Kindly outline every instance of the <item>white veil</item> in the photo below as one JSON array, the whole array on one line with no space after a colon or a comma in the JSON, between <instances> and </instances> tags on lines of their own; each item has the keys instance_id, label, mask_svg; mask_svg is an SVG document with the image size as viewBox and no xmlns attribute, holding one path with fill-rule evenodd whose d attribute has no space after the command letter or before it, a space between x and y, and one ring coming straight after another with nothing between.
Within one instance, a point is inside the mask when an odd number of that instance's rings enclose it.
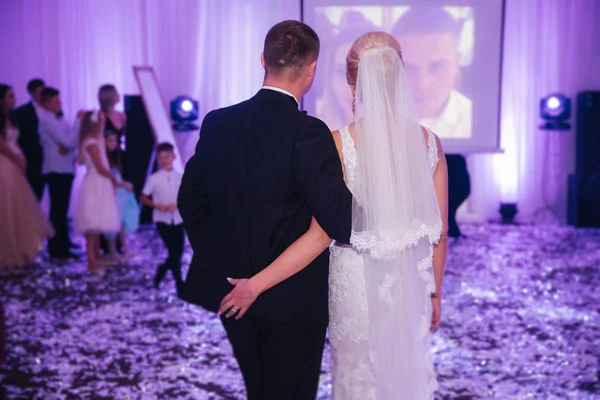
<instances>
[{"instance_id":1,"label":"white veil","mask_svg":"<svg viewBox=\"0 0 600 400\"><path fill-rule=\"evenodd\" d=\"M377 400L406 399L427 399L432 397L437 384L429 356L429 330L431 319L431 294L435 289L432 271L432 245L439 240L442 225L433 185L432 170L429 163L427 146L409 90L403 64L397 52L390 47L367 50L360 58L357 78L355 124L358 155L354 193L356 201L353 211L353 228L351 244L363 254L367 292L369 320L369 350L374 369Z\"/></svg>"}]
</instances>

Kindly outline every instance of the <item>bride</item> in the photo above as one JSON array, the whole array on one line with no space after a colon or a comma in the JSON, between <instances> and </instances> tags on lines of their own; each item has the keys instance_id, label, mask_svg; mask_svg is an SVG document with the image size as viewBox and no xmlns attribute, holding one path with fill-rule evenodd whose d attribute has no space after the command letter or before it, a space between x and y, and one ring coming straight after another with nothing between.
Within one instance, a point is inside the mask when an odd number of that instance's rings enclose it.
<instances>
[{"instance_id":1,"label":"bride","mask_svg":"<svg viewBox=\"0 0 600 400\"><path fill-rule=\"evenodd\" d=\"M355 122L333 133L341 159L347 185L355 197L351 246L332 244L330 273L330 335L333 365L333 399L419 400L432 398L437 386L429 349L429 333L439 326L441 314L441 286L446 255L447 173L444 155L438 137L418 124L418 117L408 87L399 43L389 34L382 32L364 34L355 41L346 58L347 67L346 76L355 99L354 106ZM240 319L258 295L304 268L332 242L314 219L309 230L268 267L250 279L229 279L236 288L223 300L220 312Z\"/></svg>"}]
</instances>

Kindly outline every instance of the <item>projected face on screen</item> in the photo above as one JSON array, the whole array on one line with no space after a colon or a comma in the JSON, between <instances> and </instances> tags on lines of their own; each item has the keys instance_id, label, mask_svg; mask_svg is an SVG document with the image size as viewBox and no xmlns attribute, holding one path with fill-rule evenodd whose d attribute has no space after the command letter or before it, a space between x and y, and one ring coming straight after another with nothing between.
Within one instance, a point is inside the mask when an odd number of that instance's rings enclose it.
<instances>
[{"instance_id":1,"label":"projected face on screen","mask_svg":"<svg viewBox=\"0 0 600 400\"><path fill-rule=\"evenodd\" d=\"M439 7L412 7L402 14L395 24L392 33L398 40L402 47L407 76L415 104L423 125L429 127L443 137L450 138L466 138L471 137L472 101L460 92L459 81L461 70L461 61L460 46L462 34L461 23L446 9Z\"/></svg>"},{"instance_id":2,"label":"projected face on screen","mask_svg":"<svg viewBox=\"0 0 600 400\"><path fill-rule=\"evenodd\" d=\"M473 22L471 7L347 6L316 7L314 12L321 17L315 20L321 25L315 27L318 32L336 32L332 35L321 36L322 44L319 73L326 76L317 78L318 82L310 95L315 99L317 116L324 120L331 129L337 129L352 122L352 93L346 81L346 69L345 58L354 40L364 33L379 30L387 31L397 38L401 46L410 87L422 124L432 129L440 136L446 138L469 138L471 134L471 100L460 91L462 68L470 64L473 56Z\"/></svg>"},{"instance_id":3,"label":"projected face on screen","mask_svg":"<svg viewBox=\"0 0 600 400\"><path fill-rule=\"evenodd\" d=\"M439 115L448 101L450 94L455 87L459 71L457 47L456 39L450 33L433 33L429 34L413 34L399 35L398 38L402 45L407 76L415 104L421 118L433 118Z\"/></svg>"}]
</instances>

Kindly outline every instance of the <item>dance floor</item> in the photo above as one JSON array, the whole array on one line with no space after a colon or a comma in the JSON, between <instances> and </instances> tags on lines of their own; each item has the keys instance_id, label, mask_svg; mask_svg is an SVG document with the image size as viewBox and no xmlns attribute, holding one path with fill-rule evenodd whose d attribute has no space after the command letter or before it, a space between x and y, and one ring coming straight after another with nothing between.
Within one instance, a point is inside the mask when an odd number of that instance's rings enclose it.
<instances>
[{"instance_id":1,"label":"dance floor","mask_svg":"<svg viewBox=\"0 0 600 400\"><path fill-rule=\"evenodd\" d=\"M87 275L84 263L57 265L46 260L26 269L0 272L0 298L6 307L8 330L8 358L0 368L0 382L6 399L244 399L244 392L240 374L218 319L198 308L184 303L175 297L173 280L169 276L159 291L153 290L151 281L156 263L166 254L153 230L145 229L132 239L135 256L130 266L112 266L103 280ZM434 355L440 386L436 399L600 399L600 231L555 227L472 225L463 228L469 239L452 242L447 268L442 326L434 336ZM319 399L328 399L330 392L329 354L327 349L323 361ZM185 262L191 258L187 250Z\"/></svg>"}]
</instances>

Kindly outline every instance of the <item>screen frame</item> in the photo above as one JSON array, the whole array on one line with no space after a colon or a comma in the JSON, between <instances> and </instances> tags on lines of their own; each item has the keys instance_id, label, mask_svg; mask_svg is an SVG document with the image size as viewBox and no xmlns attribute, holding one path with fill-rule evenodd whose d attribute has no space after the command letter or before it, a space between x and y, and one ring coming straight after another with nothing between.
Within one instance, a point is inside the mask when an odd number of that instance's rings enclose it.
<instances>
[{"instance_id":1,"label":"screen frame","mask_svg":"<svg viewBox=\"0 0 600 400\"><path fill-rule=\"evenodd\" d=\"M505 151L501 148L502 116L502 95L504 62L505 29L506 7L506 0L495 0L500 9L499 56L499 64L497 81L498 85L497 90L497 114L495 124L495 141L491 147L488 145L469 145L467 143L472 141L472 137L468 139L448 139L440 138L442 145L448 154L500 153ZM445 0L441 6L439 0L402 0L402 4L398 4L398 0L379 0L377 6L417 6L447 7L458 6L471 7L476 11L476 5L481 7L481 3L476 0ZM320 7L337 6L374 6L365 0L300 0L301 12L301 21L307 24L307 15L313 11L309 8L318 1ZM304 97L302 100L302 107L305 107Z\"/></svg>"}]
</instances>

